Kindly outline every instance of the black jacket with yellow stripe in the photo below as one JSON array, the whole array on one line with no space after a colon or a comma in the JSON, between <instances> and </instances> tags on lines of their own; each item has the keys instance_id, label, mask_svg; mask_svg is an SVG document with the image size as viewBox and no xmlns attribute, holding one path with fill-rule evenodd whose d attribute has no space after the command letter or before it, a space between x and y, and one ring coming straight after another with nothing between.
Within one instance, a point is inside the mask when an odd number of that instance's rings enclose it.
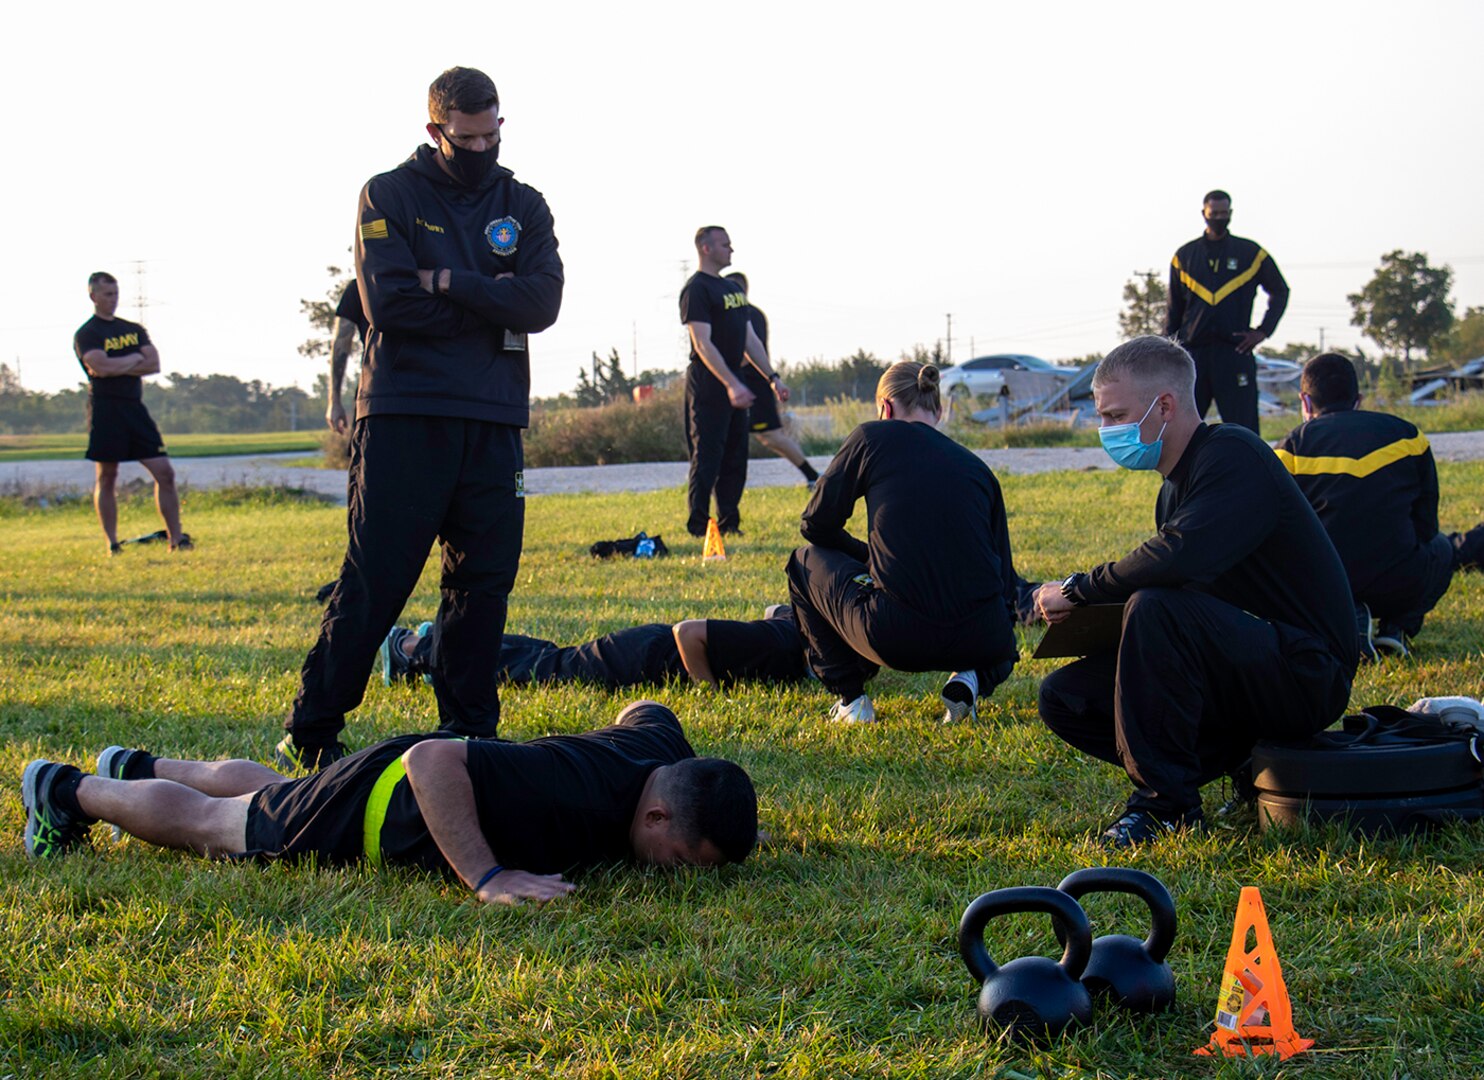
<instances>
[{"instance_id":1,"label":"black jacket with yellow stripe","mask_svg":"<svg viewBox=\"0 0 1484 1080\"><path fill-rule=\"evenodd\" d=\"M1254 241L1230 235L1214 241L1203 235L1181 247L1172 260L1169 284L1169 302L1164 334L1192 347L1214 344L1234 344L1249 330L1256 290L1261 285L1268 297L1267 309L1260 328L1269 338L1275 330L1288 302L1289 288L1272 257Z\"/></svg>"},{"instance_id":2,"label":"black jacket with yellow stripe","mask_svg":"<svg viewBox=\"0 0 1484 1080\"><path fill-rule=\"evenodd\" d=\"M1356 410L1324 413L1292 430L1277 448L1277 454L1313 507L1342 558L1354 592L1361 593L1437 535L1439 490L1435 461L1427 439L1413 424L1389 414Z\"/></svg>"},{"instance_id":3,"label":"black jacket with yellow stripe","mask_svg":"<svg viewBox=\"0 0 1484 1080\"><path fill-rule=\"evenodd\" d=\"M541 192L515 180L510 170L497 166L477 190L460 186L437 164L437 149L424 145L399 167L370 179L361 193L355 252L356 275L369 328L357 397L357 418L381 413L465 418L525 427L529 420L529 363L526 337L555 323L560 307L565 277L551 216ZM435 295L421 287L418 271L450 270L448 291Z\"/></svg>"}]
</instances>

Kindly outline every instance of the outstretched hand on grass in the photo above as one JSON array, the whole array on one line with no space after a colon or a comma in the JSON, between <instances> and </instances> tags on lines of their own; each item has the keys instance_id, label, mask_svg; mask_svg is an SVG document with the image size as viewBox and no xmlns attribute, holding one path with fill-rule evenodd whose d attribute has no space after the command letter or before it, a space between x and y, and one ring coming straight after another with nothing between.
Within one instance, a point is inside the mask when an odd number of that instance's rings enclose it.
<instances>
[{"instance_id":1,"label":"outstretched hand on grass","mask_svg":"<svg viewBox=\"0 0 1484 1080\"><path fill-rule=\"evenodd\" d=\"M476 894L481 903L493 904L498 903L517 906L528 900L543 903L565 896L575 891L576 886L563 880L561 874L539 875L524 871L507 869L489 880Z\"/></svg>"}]
</instances>

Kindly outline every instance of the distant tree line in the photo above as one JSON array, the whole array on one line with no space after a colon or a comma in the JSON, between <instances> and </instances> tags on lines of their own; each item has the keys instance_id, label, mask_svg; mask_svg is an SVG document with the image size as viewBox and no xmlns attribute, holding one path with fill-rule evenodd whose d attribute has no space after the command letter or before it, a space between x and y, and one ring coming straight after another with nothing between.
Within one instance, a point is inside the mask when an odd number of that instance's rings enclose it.
<instances>
[{"instance_id":1,"label":"distant tree line","mask_svg":"<svg viewBox=\"0 0 1484 1080\"><path fill-rule=\"evenodd\" d=\"M166 434L205 433L240 433L310 429L319 426L326 406L324 391L326 377L320 376L315 396L295 387L274 387L260 381L245 382L229 375L195 376L171 372L168 386L146 379L143 390L144 402ZM0 364L0 434L32 434L82 432L86 430L87 385L54 393L25 390L9 366Z\"/></svg>"}]
</instances>

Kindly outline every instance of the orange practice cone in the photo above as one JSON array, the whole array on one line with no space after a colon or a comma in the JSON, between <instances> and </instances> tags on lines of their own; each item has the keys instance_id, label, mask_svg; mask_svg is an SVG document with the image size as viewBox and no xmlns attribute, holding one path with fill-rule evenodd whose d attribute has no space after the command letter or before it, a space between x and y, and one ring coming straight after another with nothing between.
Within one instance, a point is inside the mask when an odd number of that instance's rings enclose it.
<instances>
[{"instance_id":1,"label":"orange practice cone","mask_svg":"<svg viewBox=\"0 0 1484 1080\"><path fill-rule=\"evenodd\" d=\"M725 560L727 556L719 529L715 518L709 518L703 549L703 561Z\"/></svg>"},{"instance_id":2,"label":"orange practice cone","mask_svg":"<svg viewBox=\"0 0 1484 1080\"><path fill-rule=\"evenodd\" d=\"M1212 1056L1219 1050L1227 1057L1277 1054L1284 1060L1315 1045L1313 1040L1300 1038L1293 1027L1292 1010L1258 888L1245 886L1240 893L1233 935L1225 965L1223 982L1215 1021L1216 1029L1208 1045L1193 1052L1198 1055ZM1249 953L1246 943L1250 931L1256 945Z\"/></svg>"}]
</instances>

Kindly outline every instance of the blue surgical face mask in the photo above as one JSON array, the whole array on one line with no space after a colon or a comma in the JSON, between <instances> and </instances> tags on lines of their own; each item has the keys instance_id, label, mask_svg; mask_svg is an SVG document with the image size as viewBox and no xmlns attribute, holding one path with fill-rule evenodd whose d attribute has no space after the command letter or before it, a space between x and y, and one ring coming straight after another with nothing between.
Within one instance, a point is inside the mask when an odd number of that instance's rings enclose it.
<instances>
[{"instance_id":1,"label":"blue surgical face mask","mask_svg":"<svg viewBox=\"0 0 1484 1080\"><path fill-rule=\"evenodd\" d=\"M1157 397L1138 422L1106 426L1099 429L1099 437L1104 450L1117 465L1130 470L1150 470L1157 466L1162 450L1162 436L1167 424L1162 425L1159 434L1152 443L1142 443L1140 435L1140 427L1158 402Z\"/></svg>"}]
</instances>

